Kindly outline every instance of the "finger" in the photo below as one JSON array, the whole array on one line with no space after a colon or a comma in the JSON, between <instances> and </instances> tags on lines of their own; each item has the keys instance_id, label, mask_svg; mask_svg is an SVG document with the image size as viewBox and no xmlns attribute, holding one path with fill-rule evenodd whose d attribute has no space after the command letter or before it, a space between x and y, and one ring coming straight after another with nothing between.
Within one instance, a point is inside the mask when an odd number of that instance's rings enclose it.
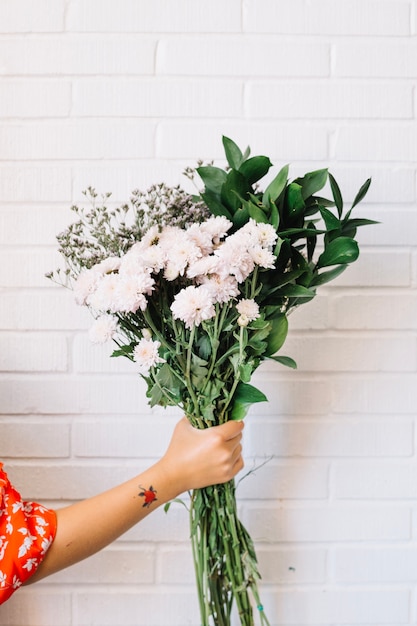
<instances>
[{"instance_id":1,"label":"finger","mask_svg":"<svg viewBox=\"0 0 417 626\"><path fill-rule=\"evenodd\" d=\"M234 464L237 460L238 460L242 453L242 445L239 443L232 451L231 455L231 459Z\"/></svg>"},{"instance_id":2,"label":"finger","mask_svg":"<svg viewBox=\"0 0 417 626\"><path fill-rule=\"evenodd\" d=\"M244 427L244 421L233 421L231 420L222 425L215 427L221 431L223 436L226 441L233 439L241 435L242 431Z\"/></svg>"}]
</instances>

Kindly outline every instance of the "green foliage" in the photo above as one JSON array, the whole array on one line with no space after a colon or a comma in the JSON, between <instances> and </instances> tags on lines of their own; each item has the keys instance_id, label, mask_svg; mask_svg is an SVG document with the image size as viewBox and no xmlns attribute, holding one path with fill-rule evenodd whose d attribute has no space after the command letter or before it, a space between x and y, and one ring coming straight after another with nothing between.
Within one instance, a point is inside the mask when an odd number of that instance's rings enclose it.
<instances>
[{"instance_id":1,"label":"green foliage","mask_svg":"<svg viewBox=\"0 0 417 626\"><path fill-rule=\"evenodd\" d=\"M244 154L231 139L224 137L223 142L229 167L227 172L213 166L196 169L206 187L200 196L205 201L210 192L208 207L215 215L224 215L233 222L235 229L239 228L251 218L257 222L273 224L279 238L275 252L277 257L274 269L263 270L261 278L262 287L257 298L258 303L268 308L269 315L273 316L276 309L285 315L293 308L309 301L315 296L317 287L332 280L342 273L359 255L359 247L356 240L357 227L378 223L372 220L360 218L351 218L352 209L364 199L371 183L370 178L362 185L349 210L345 212L341 191L333 175L326 168L309 172L293 181L289 181L289 166L285 165L261 192L260 182L272 165L268 157L263 156L249 157L249 149ZM328 199L317 195L325 186L329 183L332 198ZM321 253L316 256L316 250L320 245Z\"/></svg>"},{"instance_id":2,"label":"green foliage","mask_svg":"<svg viewBox=\"0 0 417 626\"><path fill-rule=\"evenodd\" d=\"M233 408L231 414L231 419L238 420L243 419L251 405L255 403L267 401L266 395L253 386L244 382L240 382L236 389L233 399Z\"/></svg>"},{"instance_id":3,"label":"green foliage","mask_svg":"<svg viewBox=\"0 0 417 626\"><path fill-rule=\"evenodd\" d=\"M363 184L349 209L345 209L342 194L334 177L327 169L315 170L289 181L289 164L284 165L262 188L261 180L271 173L272 163L266 155L251 156L249 147L243 151L229 137L222 137L227 164L225 168L200 163L196 170L187 169L185 173L192 180L196 171L204 184L199 196L191 196L178 187L171 188L163 184L153 186L146 192L134 191L128 204L109 209L110 194L106 194L99 202L94 188L85 193L91 204L90 211L73 207L78 220L57 237L66 263L65 279L76 278L80 272L111 256L121 256L153 226L177 226L184 228L195 222L202 222L211 215L224 216L233 224L229 234L238 230L251 219L258 223L271 225L276 232L273 267L257 267L239 286L239 298L254 299L259 307L259 317L241 326L234 300L217 305L216 316L191 330L173 319L170 307L177 292L191 282L184 276L173 282L165 280L163 275L155 276L156 288L144 312L119 314L118 321L125 343L117 339L117 347L112 356L123 356L134 361L134 349L145 328L160 344L159 353L161 360L143 377L147 384L147 397L151 406L180 406L197 427L205 427L231 419L242 419L252 403L266 400L265 395L250 384L252 374L264 360L271 359L285 367L296 368L295 360L279 354L288 334L288 314L295 308L312 300L320 286L337 278L360 255L356 237L358 228L377 222L352 215L352 209L364 199L369 188L370 179ZM330 188L331 198L322 196L326 184Z\"/></svg>"}]
</instances>

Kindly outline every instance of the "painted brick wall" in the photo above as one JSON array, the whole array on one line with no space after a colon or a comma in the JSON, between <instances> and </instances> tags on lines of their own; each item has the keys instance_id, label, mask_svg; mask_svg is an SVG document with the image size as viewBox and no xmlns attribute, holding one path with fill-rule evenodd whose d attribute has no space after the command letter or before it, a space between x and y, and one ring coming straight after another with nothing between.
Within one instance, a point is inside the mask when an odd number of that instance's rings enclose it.
<instances>
[{"instance_id":1,"label":"painted brick wall","mask_svg":"<svg viewBox=\"0 0 417 626\"><path fill-rule=\"evenodd\" d=\"M400 626L417 622L417 467L415 425L417 409L417 217L416 194L417 134L417 0L121 0L28 0L0 0L0 457L24 495L55 507L94 494L141 470L162 454L179 413L148 410L143 387L129 363L108 359L109 348L93 348L87 341L88 314L75 306L70 295L47 281L43 274L58 264L54 235L69 222L69 205L82 199L81 191L91 184L102 192L111 191L118 202L127 200L132 189L161 181L185 184L181 170L199 159L222 159L221 134L268 156L279 166L292 162L292 176L329 165L348 201L368 176L374 177L367 201L358 212L383 222L360 233L362 252L359 262L290 319L291 330L285 352L298 359L296 373L268 363L254 377L271 401L251 411L245 432L246 469L272 459L238 487L240 512L256 541L263 578L262 595L272 626ZM168 515L158 511L100 555L20 592L0 610L0 626L181 626L199 623L185 509L173 506Z\"/></svg>"}]
</instances>

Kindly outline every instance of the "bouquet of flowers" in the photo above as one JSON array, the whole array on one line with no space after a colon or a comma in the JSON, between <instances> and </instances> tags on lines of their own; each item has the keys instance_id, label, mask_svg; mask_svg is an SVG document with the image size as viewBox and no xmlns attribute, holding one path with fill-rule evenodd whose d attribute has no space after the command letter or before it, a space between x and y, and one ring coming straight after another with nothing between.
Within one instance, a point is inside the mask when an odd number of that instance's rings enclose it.
<instances>
[{"instance_id":1,"label":"bouquet of flowers","mask_svg":"<svg viewBox=\"0 0 417 626\"><path fill-rule=\"evenodd\" d=\"M186 169L186 175L193 179L197 173L203 182L203 190L195 197L178 188L156 185L146 192L134 191L130 203L113 209L107 208L108 193L99 205L94 189L87 190L93 206L87 210L73 207L79 219L57 238L66 263L65 278L49 275L73 288L77 303L90 308L95 319L89 334L94 343L111 339L118 345L112 355L129 357L146 383L149 405L179 406L196 428L206 428L234 419L242 419L252 404L266 400L265 394L250 384L251 376L264 359L272 359L286 366L297 367L290 357L277 354L286 340L289 311L313 299L319 286L337 277L359 256L356 229L373 221L352 217L352 209L364 198L371 180L365 182L347 213L336 181L325 168L288 182L288 166L283 167L262 192L258 184L272 166L268 156L251 157L249 148L243 153L231 139L222 137L228 165L225 169L200 163L196 170ZM262 625L269 624L258 593L259 575L253 541L237 516L234 481L194 491L190 498L190 527L202 626L229 626L234 604L242 626L253 626L255 605ZM329 181L332 200L316 195Z\"/></svg>"}]
</instances>

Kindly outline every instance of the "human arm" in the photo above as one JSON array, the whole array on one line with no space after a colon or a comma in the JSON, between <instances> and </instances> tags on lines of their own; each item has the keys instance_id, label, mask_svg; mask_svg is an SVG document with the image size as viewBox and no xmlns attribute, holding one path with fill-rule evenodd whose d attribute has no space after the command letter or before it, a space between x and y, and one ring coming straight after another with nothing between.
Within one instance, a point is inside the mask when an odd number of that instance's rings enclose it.
<instances>
[{"instance_id":1,"label":"human arm","mask_svg":"<svg viewBox=\"0 0 417 626\"><path fill-rule=\"evenodd\" d=\"M163 457L147 470L124 483L94 497L75 503L56 512L58 523L56 537L37 571L27 582L34 582L88 557L102 549L139 522L152 511L185 491L228 481L243 467L241 441L243 422L231 422L204 430L197 430L190 425L187 419L183 418L176 426L169 446ZM144 494L149 492L151 487L156 491L148 504Z\"/></svg>"}]
</instances>

